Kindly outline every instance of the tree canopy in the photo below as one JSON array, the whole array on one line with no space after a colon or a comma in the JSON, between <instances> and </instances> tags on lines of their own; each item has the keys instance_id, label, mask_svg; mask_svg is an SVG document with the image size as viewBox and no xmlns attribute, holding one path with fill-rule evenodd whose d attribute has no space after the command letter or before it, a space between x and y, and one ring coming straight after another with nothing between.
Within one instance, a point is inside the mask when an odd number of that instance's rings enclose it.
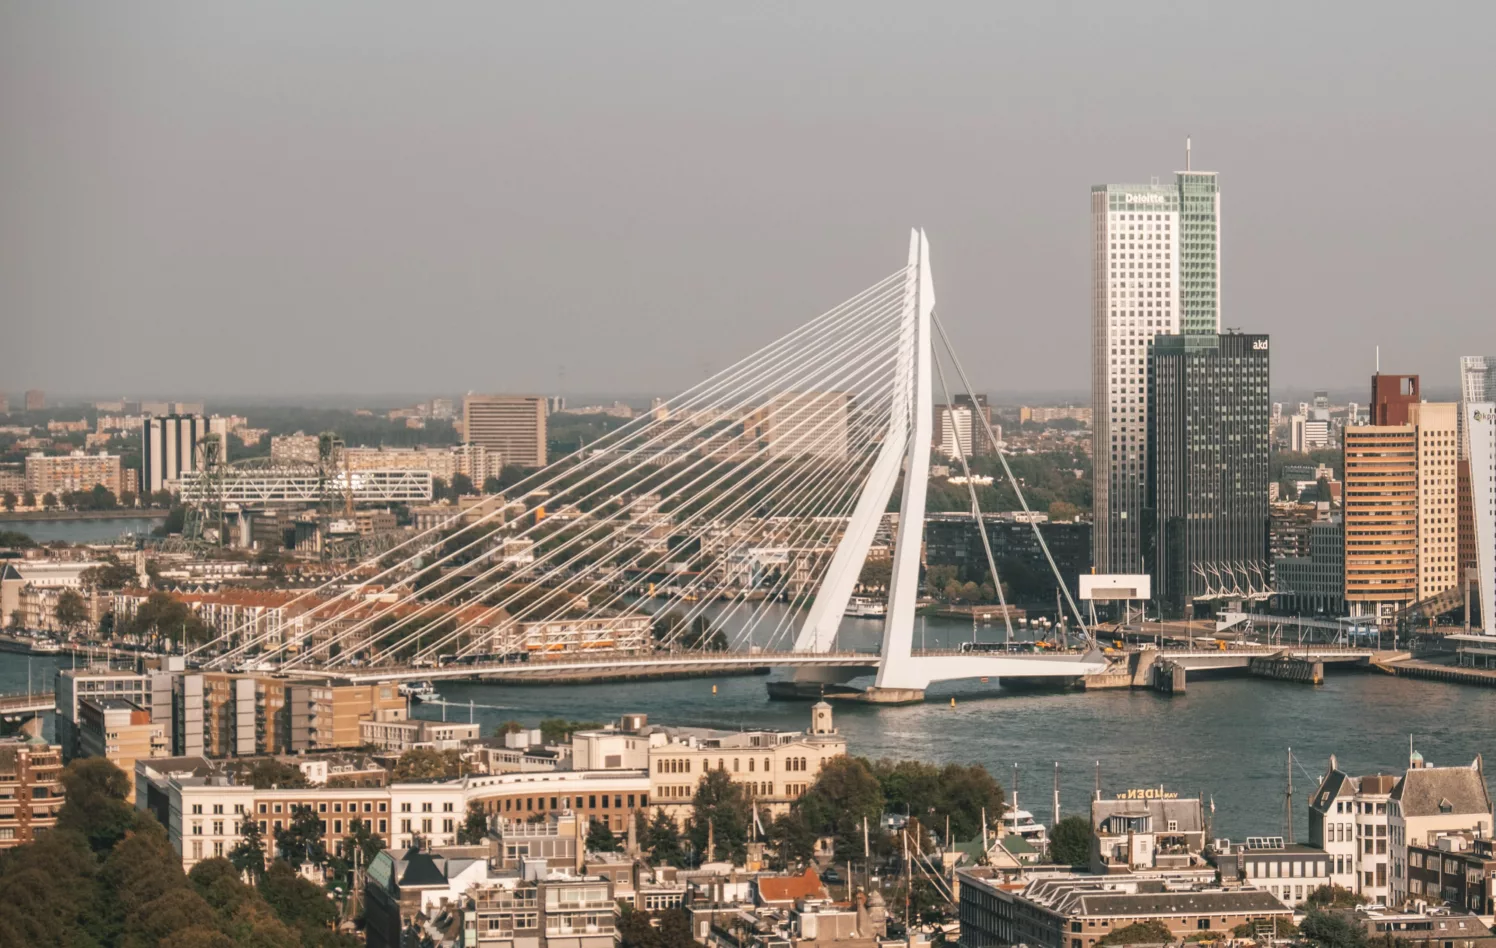
<instances>
[{"instance_id":1,"label":"tree canopy","mask_svg":"<svg viewBox=\"0 0 1496 948\"><path fill-rule=\"evenodd\" d=\"M1049 839L1049 862L1074 866L1089 864L1092 841L1094 833L1089 819L1078 814L1060 819L1054 826Z\"/></svg>"}]
</instances>

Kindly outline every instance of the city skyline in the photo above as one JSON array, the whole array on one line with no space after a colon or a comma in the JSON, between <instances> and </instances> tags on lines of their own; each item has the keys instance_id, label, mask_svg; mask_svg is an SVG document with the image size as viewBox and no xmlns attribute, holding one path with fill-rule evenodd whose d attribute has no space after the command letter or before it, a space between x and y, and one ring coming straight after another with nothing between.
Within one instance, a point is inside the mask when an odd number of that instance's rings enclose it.
<instances>
[{"instance_id":1,"label":"city skyline","mask_svg":"<svg viewBox=\"0 0 1496 948\"><path fill-rule=\"evenodd\" d=\"M1302 11L1291 36L1261 10L1137 7L1121 12L973 6L910 30L874 10L742 11L728 24L703 11L625 14L600 6L581 27L561 10L475 11L413 24L316 12L199 14L109 10L85 24L51 4L4 13L0 122L32 130L12 140L2 190L15 198L0 227L0 306L15 331L0 360L7 385L69 391L130 389L134 367L150 363L174 391L320 394L388 389L676 391L829 304L898 246L907 225L924 225L939 246L947 320L986 390L1080 391L1086 370L1071 354L1086 343L1086 242L1078 193L1097 181L1138 180L1183 165L1184 137L1236 198L1221 237L1234 262L1222 319L1279 338L1277 376L1305 387L1352 388L1378 345L1401 354L1398 370L1440 379L1464 352L1496 351L1496 329L1463 315L1491 289L1479 242L1466 237L1494 200L1476 188L1458 216L1436 215L1419 188L1392 186L1433 155L1484 154L1489 143L1478 115L1493 66L1472 44L1489 9L1396 18L1390 8L1359 10L1354 43L1332 11ZM283 359L286 342L338 356L308 363ZM283 97L256 78L272 69L303 91ZM1394 37L1404 52L1394 77L1376 52ZM893 131L925 148L869 147ZM1116 48L1134 50L1140 69L1114 61ZM1227 56L1189 37L1221 36Z\"/></svg>"}]
</instances>

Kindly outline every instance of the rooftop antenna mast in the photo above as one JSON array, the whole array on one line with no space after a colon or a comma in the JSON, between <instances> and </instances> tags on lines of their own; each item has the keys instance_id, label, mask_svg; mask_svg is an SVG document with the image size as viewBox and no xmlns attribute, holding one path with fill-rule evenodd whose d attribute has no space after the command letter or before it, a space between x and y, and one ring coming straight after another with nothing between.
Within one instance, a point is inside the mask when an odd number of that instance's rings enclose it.
<instances>
[{"instance_id":1,"label":"rooftop antenna mast","mask_svg":"<svg viewBox=\"0 0 1496 948\"><path fill-rule=\"evenodd\" d=\"M1052 812L1052 820L1055 825L1060 821L1060 766L1057 760L1054 764Z\"/></svg>"},{"instance_id":2,"label":"rooftop antenna mast","mask_svg":"<svg viewBox=\"0 0 1496 948\"><path fill-rule=\"evenodd\" d=\"M1185 169L1187 173L1191 170L1191 138L1187 135L1186 142L1186 158Z\"/></svg>"}]
</instances>

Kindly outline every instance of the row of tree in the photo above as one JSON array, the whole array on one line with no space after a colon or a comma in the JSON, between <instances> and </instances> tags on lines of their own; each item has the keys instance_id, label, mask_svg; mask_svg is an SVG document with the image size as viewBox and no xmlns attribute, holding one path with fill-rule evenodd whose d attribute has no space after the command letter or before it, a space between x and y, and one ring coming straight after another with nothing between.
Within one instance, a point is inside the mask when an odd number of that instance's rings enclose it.
<instances>
[{"instance_id":1,"label":"row of tree","mask_svg":"<svg viewBox=\"0 0 1496 948\"><path fill-rule=\"evenodd\" d=\"M0 853L0 945L82 945L88 948L215 948L289 946L340 948L357 944L352 937L335 933L336 909L319 887L300 877L288 863L278 860L262 870L259 886L244 885L234 864L221 857L200 862L186 875L162 827L148 814L134 809L125 801L130 782L124 773L102 757L74 760L62 773L67 795L55 828L31 843Z\"/></svg>"}]
</instances>

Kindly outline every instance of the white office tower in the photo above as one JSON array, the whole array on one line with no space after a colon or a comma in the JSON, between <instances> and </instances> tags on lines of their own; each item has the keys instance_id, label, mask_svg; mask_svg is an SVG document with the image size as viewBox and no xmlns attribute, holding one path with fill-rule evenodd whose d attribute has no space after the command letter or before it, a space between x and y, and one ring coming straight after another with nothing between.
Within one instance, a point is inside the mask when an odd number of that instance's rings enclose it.
<instances>
[{"instance_id":1,"label":"white office tower","mask_svg":"<svg viewBox=\"0 0 1496 948\"><path fill-rule=\"evenodd\" d=\"M1496 634L1496 623L1488 606L1496 595L1496 401L1466 401L1462 406L1463 427L1468 440L1468 455L1478 591L1482 629L1487 634Z\"/></svg>"},{"instance_id":2,"label":"white office tower","mask_svg":"<svg viewBox=\"0 0 1496 948\"><path fill-rule=\"evenodd\" d=\"M1462 406L1467 406L1472 403L1496 401L1496 357L1486 356L1467 356L1460 359L1461 393ZM1460 414L1460 459L1469 459L1470 445L1465 429L1466 413L1463 408Z\"/></svg>"},{"instance_id":3,"label":"white office tower","mask_svg":"<svg viewBox=\"0 0 1496 948\"><path fill-rule=\"evenodd\" d=\"M1192 172L1187 165L1171 185L1096 185L1092 191L1093 247L1093 353L1092 366L1094 493L1093 563L1099 572L1143 573L1141 522L1146 493L1147 414L1149 353L1154 337L1161 334L1212 334L1220 332L1219 196L1215 172Z\"/></svg>"},{"instance_id":4,"label":"white office tower","mask_svg":"<svg viewBox=\"0 0 1496 948\"><path fill-rule=\"evenodd\" d=\"M972 456L974 439L974 419L972 409L964 405L939 406L940 420L940 437L939 450L941 454L952 460Z\"/></svg>"}]
</instances>

